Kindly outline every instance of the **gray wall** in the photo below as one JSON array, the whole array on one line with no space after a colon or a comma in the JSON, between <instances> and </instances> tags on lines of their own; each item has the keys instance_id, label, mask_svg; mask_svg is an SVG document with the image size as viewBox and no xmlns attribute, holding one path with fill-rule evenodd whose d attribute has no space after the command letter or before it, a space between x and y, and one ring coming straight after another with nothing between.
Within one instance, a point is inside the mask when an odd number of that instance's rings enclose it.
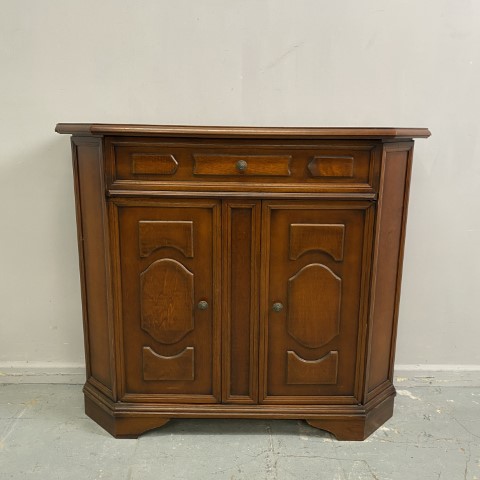
<instances>
[{"instance_id":1,"label":"gray wall","mask_svg":"<svg viewBox=\"0 0 480 480\"><path fill-rule=\"evenodd\" d=\"M362 1L278 0L130 1L0 0L0 167L0 362L49 362L58 366L83 363L81 314L69 140L52 133L56 122L111 122L122 123L338 126L427 126L434 132L429 140L417 140L402 292L397 364L480 365L480 140L480 2L475 0L370 0Z\"/></svg>"}]
</instances>

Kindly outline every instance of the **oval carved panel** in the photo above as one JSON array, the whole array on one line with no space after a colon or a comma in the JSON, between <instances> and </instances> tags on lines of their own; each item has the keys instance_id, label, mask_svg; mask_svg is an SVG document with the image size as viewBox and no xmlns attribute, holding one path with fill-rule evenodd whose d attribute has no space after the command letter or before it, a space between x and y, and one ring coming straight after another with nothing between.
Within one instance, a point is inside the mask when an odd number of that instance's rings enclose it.
<instances>
[{"instance_id":1,"label":"oval carved panel","mask_svg":"<svg viewBox=\"0 0 480 480\"><path fill-rule=\"evenodd\" d=\"M166 344L176 343L186 336L194 327L193 311L194 293L193 273L178 262L172 259L162 259L154 262L140 275L141 289L141 327L157 341Z\"/></svg>"},{"instance_id":2,"label":"oval carved panel","mask_svg":"<svg viewBox=\"0 0 480 480\"><path fill-rule=\"evenodd\" d=\"M318 348L328 343L339 333L341 296L341 280L334 272L324 265L315 263L305 266L295 275L288 280L288 302L287 325L288 333L301 344L309 348Z\"/></svg>"}]
</instances>

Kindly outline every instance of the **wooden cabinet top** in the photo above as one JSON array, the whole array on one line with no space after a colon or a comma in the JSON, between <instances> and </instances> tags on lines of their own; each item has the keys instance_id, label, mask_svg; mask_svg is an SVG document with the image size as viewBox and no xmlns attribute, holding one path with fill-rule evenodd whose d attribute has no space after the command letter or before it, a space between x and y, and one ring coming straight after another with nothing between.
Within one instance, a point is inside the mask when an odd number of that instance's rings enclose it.
<instances>
[{"instance_id":1,"label":"wooden cabinet top","mask_svg":"<svg viewBox=\"0 0 480 480\"><path fill-rule=\"evenodd\" d=\"M390 140L399 139L426 138L430 136L430 131L426 128L399 128L381 127L377 128L363 127L359 128L349 127L259 127L221 126L137 125L134 124L58 123L55 132L63 134L103 136L102 135L185 137L196 138L200 137L215 138L225 138L229 137L242 138L278 138L301 139L379 139Z\"/></svg>"}]
</instances>

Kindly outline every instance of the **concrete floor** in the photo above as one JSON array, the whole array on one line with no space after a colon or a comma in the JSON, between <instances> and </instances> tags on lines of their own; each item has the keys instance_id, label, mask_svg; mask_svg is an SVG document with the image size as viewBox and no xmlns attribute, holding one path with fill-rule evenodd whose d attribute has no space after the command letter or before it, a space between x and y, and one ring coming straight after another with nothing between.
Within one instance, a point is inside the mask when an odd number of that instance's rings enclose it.
<instances>
[{"instance_id":1,"label":"concrete floor","mask_svg":"<svg viewBox=\"0 0 480 480\"><path fill-rule=\"evenodd\" d=\"M316 479L371 479L434 480L480 479L480 387L398 386L394 418L364 442L338 442L329 434L310 427L301 421L187 420L174 420L161 429L145 434L136 440L116 440L84 415L81 385L26 384L0 385L0 479L34 479L49 480L62 479L102 480L225 479L231 480Z\"/></svg>"}]
</instances>

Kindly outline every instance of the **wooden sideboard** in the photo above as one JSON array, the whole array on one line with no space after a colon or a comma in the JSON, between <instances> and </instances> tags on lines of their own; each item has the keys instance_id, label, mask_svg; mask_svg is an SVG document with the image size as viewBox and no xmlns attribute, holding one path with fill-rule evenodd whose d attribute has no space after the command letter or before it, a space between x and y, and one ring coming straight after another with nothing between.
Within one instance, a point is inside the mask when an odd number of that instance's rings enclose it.
<instances>
[{"instance_id":1,"label":"wooden sideboard","mask_svg":"<svg viewBox=\"0 0 480 480\"><path fill-rule=\"evenodd\" d=\"M289 128L199 127L93 124L57 124L57 133L71 134L81 276L87 376L84 392L86 413L115 437L133 437L164 424L171 418L243 418L304 419L311 425L331 432L340 440L363 440L392 416L395 391L392 380L404 237L414 138L430 136L428 129L362 128Z\"/></svg>"}]
</instances>

